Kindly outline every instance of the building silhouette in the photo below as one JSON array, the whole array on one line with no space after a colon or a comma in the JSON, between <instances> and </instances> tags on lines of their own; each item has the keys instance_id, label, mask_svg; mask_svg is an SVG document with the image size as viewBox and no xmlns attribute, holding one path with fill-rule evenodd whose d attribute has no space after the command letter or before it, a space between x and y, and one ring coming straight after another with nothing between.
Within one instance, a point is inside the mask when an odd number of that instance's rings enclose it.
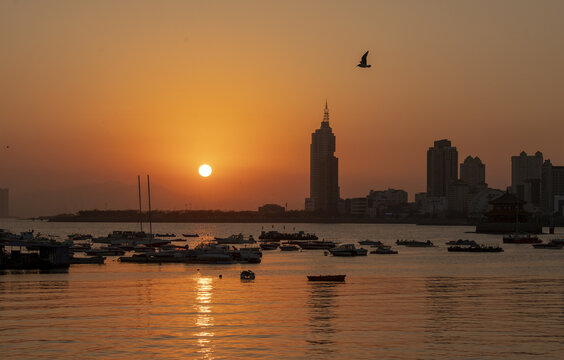
<instances>
[{"instance_id":1,"label":"building silhouette","mask_svg":"<svg viewBox=\"0 0 564 360\"><path fill-rule=\"evenodd\" d=\"M0 189L0 218L5 218L9 217L9 190L7 189Z\"/></svg>"},{"instance_id":2,"label":"building silhouette","mask_svg":"<svg viewBox=\"0 0 564 360\"><path fill-rule=\"evenodd\" d=\"M468 184L471 189L475 189L479 187L485 188L485 166L479 157L468 156L460 166L460 180L465 183Z\"/></svg>"},{"instance_id":3,"label":"building silhouette","mask_svg":"<svg viewBox=\"0 0 564 360\"><path fill-rule=\"evenodd\" d=\"M456 147L452 147L450 141L446 139L442 139L434 142L434 147L429 148L427 152L427 196L447 196L447 191L448 185L458 180L458 153Z\"/></svg>"},{"instance_id":4,"label":"building silhouette","mask_svg":"<svg viewBox=\"0 0 564 360\"><path fill-rule=\"evenodd\" d=\"M528 156L523 150L519 156L511 156L511 193L530 204L537 206L541 206L541 191L543 155L539 150L534 155Z\"/></svg>"},{"instance_id":5,"label":"building silhouette","mask_svg":"<svg viewBox=\"0 0 564 360\"><path fill-rule=\"evenodd\" d=\"M310 147L310 197L306 199L305 204L306 210L313 211L321 211L330 214L337 214L340 195L338 180L338 159L334 156L335 148L335 137L329 124L329 110L326 102L324 111L324 115L321 127L312 134L312 141Z\"/></svg>"},{"instance_id":6,"label":"building silhouette","mask_svg":"<svg viewBox=\"0 0 564 360\"><path fill-rule=\"evenodd\" d=\"M542 202L542 208L550 214L557 213L562 214L562 212L564 205L562 201L564 194L564 166L553 166L548 158L543 164L542 169L542 180L541 184Z\"/></svg>"}]
</instances>

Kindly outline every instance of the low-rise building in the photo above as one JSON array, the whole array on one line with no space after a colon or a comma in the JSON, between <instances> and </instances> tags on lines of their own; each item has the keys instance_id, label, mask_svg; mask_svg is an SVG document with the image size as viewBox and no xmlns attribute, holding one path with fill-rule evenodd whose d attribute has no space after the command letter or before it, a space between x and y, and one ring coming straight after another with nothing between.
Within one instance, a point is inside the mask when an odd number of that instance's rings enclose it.
<instances>
[{"instance_id":1,"label":"low-rise building","mask_svg":"<svg viewBox=\"0 0 564 360\"><path fill-rule=\"evenodd\" d=\"M282 206L277 204L266 204L258 208L258 212L260 215L269 216L277 216L284 215L285 213L285 207Z\"/></svg>"}]
</instances>

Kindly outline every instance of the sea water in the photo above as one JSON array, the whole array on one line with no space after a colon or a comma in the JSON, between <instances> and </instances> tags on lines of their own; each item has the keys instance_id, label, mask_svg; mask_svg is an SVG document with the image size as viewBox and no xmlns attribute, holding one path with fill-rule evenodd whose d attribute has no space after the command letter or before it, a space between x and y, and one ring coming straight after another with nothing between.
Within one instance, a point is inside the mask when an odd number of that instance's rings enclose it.
<instances>
[{"instance_id":1,"label":"sea water","mask_svg":"<svg viewBox=\"0 0 564 360\"><path fill-rule=\"evenodd\" d=\"M264 251L261 264L206 265L202 264L145 264L119 263L116 257L108 257L104 265L83 264L73 265L66 272L6 271L0 275L0 353L3 358L73 358L300 359L375 359L556 359L564 357L564 250L533 249L531 245L501 244L501 236L472 233L473 228L405 225L363 224L153 224L153 232L198 233L203 237L187 239L191 248L201 240L241 233L257 238L261 230L304 231L317 234L321 238L347 243L370 239L393 245L400 254L344 258L333 257L320 250L294 252ZM63 238L76 231L102 237L113 230L137 230L139 225L116 223L56 223L0 220L0 227L16 232L30 230ZM503 245L503 253L449 253L444 242L462 238L489 245ZM345 283L309 283L305 275L346 274ZM430 240L438 246L431 248L411 248L394 246L396 239ZM254 281L242 281L238 274L248 268L257 275Z\"/></svg>"}]
</instances>

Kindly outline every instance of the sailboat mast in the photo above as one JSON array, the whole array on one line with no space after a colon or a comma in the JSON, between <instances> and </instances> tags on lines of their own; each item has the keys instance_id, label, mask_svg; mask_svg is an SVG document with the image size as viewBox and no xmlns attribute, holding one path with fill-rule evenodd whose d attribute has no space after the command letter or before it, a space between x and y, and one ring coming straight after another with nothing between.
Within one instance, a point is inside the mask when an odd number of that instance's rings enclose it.
<instances>
[{"instance_id":1,"label":"sailboat mast","mask_svg":"<svg viewBox=\"0 0 564 360\"><path fill-rule=\"evenodd\" d=\"M140 179L140 175L138 175L138 183L139 201L139 217L140 229L141 233L143 231L142 216L141 198L141 194Z\"/></svg>"},{"instance_id":2,"label":"sailboat mast","mask_svg":"<svg viewBox=\"0 0 564 360\"><path fill-rule=\"evenodd\" d=\"M150 234L152 237L152 230L151 211L151 203L150 186L149 175L147 174L148 193L148 217L150 229Z\"/></svg>"}]
</instances>

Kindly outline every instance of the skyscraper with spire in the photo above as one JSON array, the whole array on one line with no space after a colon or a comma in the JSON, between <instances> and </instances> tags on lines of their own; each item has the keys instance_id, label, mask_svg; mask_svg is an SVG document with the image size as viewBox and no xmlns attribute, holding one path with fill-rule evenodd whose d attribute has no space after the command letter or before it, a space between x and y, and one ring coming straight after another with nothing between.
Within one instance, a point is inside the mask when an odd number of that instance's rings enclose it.
<instances>
[{"instance_id":1,"label":"skyscraper with spire","mask_svg":"<svg viewBox=\"0 0 564 360\"><path fill-rule=\"evenodd\" d=\"M338 211L338 204L340 193L338 183L338 158L334 157L335 147L335 137L329 124L329 109L326 101L324 112L323 120L319 129L312 133L312 141L310 147L310 197L305 200L306 210L314 211L319 210L329 214L336 214Z\"/></svg>"}]
</instances>

